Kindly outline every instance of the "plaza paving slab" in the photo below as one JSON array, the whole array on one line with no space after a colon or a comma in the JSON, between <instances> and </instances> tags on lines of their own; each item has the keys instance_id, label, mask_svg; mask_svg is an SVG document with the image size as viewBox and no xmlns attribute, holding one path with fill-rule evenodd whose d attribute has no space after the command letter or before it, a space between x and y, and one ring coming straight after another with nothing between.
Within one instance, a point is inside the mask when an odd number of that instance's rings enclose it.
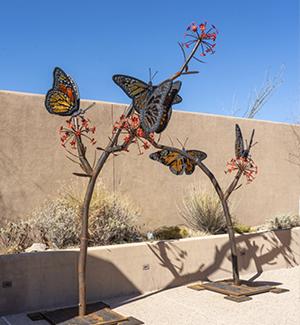
<instances>
[{"instance_id":1,"label":"plaza paving slab","mask_svg":"<svg viewBox=\"0 0 300 325\"><path fill-rule=\"evenodd\" d=\"M255 281L263 281L278 282L283 284L278 286L291 290L282 294L266 293L252 296L252 300L241 303L238 303L224 299L224 295L208 291L197 291L189 289L185 286L170 289L159 292L153 292L137 297L117 298L105 300L116 311L127 316L132 316L143 321L147 325L226 325L230 324L249 325L272 325L276 324L283 325L292 325L299 324L300 316L300 266L292 268L268 271L259 276ZM50 323L43 321L37 321L33 322L24 314L19 314L15 315L11 315L0 318L0 325L45 325ZM247 280L255 274L251 274L249 275L240 277Z\"/></svg>"}]
</instances>

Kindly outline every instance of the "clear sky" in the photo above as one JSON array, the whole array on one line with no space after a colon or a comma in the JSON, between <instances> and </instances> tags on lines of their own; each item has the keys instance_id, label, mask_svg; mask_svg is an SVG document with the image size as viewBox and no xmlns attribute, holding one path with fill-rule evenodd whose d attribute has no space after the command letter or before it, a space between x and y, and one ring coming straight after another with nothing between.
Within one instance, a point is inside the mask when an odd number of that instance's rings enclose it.
<instances>
[{"instance_id":1,"label":"clear sky","mask_svg":"<svg viewBox=\"0 0 300 325\"><path fill-rule=\"evenodd\" d=\"M274 0L213 0L207 1L159 0L144 1L128 0L84 0L0 0L0 89L45 94L52 84L52 71L55 66L61 67L76 80L79 86L81 98L130 103L129 98L112 82L111 75L118 73L133 75L145 81L149 80L148 68L159 72L154 81L158 83L177 71L182 62L182 56L176 41L182 41L186 27L193 21L200 22L207 20L218 28L219 32L215 54L206 58L206 64L201 64L194 61L191 68L201 70L198 75L182 77L183 85L180 93L184 100L174 109L229 115L235 110L241 108L241 115L247 107L250 93L262 85L268 71L271 76L277 75L280 69L284 64L283 82L256 118L277 121L290 122L299 117L299 0L278 1Z\"/></svg>"}]
</instances>

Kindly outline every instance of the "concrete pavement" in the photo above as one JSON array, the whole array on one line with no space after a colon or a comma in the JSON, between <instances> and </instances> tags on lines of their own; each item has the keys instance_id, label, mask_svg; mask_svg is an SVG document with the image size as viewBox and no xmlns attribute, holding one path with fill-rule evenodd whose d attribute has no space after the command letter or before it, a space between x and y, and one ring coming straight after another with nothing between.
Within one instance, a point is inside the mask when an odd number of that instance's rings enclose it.
<instances>
[{"instance_id":1,"label":"concrete pavement","mask_svg":"<svg viewBox=\"0 0 300 325\"><path fill-rule=\"evenodd\" d=\"M256 281L264 281L279 282L283 284L278 287L288 288L289 292L280 294L268 293L252 296L252 300L241 303L237 303L224 299L223 295L207 291L197 291L189 289L185 286L175 288L134 298L117 298L104 301L112 306L114 310L124 315L131 316L141 320L147 325L226 325L231 324L248 325L293 325L298 324L300 317L300 267L298 266L293 268L268 271L260 275ZM44 321L31 322L26 316L26 314L18 314L0 317L0 325L45 325L50 323ZM250 279L254 274L247 276L243 276L243 279Z\"/></svg>"}]
</instances>

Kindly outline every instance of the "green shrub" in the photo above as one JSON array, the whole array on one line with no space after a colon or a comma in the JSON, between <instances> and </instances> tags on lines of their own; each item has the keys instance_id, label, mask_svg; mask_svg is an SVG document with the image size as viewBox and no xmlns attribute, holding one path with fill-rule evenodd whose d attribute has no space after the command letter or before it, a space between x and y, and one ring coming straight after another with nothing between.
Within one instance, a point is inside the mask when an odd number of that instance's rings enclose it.
<instances>
[{"instance_id":1,"label":"green shrub","mask_svg":"<svg viewBox=\"0 0 300 325\"><path fill-rule=\"evenodd\" d=\"M183 226L168 226L170 227L165 226L155 230L153 233L154 237L154 239L163 240L176 239L185 238L189 236L189 233L187 228Z\"/></svg>"},{"instance_id":2,"label":"green shrub","mask_svg":"<svg viewBox=\"0 0 300 325\"><path fill-rule=\"evenodd\" d=\"M234 223L234 230L236 233L240 233L240 234L244 233L248 233L253 231L253 228L250 226L243 224L238 223Z\"/></svg>"},{"instance_id":3,"label":"green shrub","mask_svg":"<svg viewBox=\"0 0 300 325\"><path fill-rule=\"evenodd\" d=\"M226 225L225 218L221 204L218 197L216 195L203 191L193 188L183 200L183 207L180 211L181 216L186 220L187 224L195 230L212 234L224 233L226 230Z\"/></svg>"},{"instance_id":4,"label":"green shrub","mask_svg":"<svg viewBox=\"0 0 300 325\"><path fill-rule=\"evenodd\" d=\"M294 227L300 226L300 219L299 215L278 215L280 216L276 216L268 220L267 221L266 225L268 230L287 229Z\"/></svg>"}]
</instances>

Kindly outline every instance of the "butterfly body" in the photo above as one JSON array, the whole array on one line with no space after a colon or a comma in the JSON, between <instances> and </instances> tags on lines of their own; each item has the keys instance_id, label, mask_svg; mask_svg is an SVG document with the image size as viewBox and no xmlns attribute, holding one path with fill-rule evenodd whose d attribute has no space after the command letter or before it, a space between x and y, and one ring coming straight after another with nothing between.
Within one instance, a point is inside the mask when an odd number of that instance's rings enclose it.
<instances>
[{"instance_id":1,"label":"butterfly body","mask_svg":"<svg viewBox=\"0 0 300 325\"><path fill-rule=\"evenodd\" d=\"M47 92L45 100L45 107L49 113L64 116L70 116L75 115L80 112L80 98L78 88L76 84L72 78L68 75L60 68L57 67L54 69L53 76L54 79L52 88Z\"/></svg>"},{"instance_id":2,"label":"butterfly body","mask_svg":"<svg viewBox=\"0 0 300 325\"><path fill-rule=\"evenodd\" d=\"M119 74L117 74L112 77L113 80L126 94L129 97L133 100L134 108L139 114L142 108L143 109L149 97L153 92L157 86L154 86L151 81L148 83L142 81L137 78L130 76ZM173 104L181 103L182 98L178 95L173 99Z\"/></svg>"},{"instance_id":3,"label":"butterfly body","mask_svg":"<svg viewBox=\"0 0 300 325\"><path fill-rule=\"evenodd\" d=\"M178 95L181 85L180 81L173 82L172 80L167 80L158 85L153 85L150 81L148 84L134 77L123 75L114 75L113 80L133 101L133 105L136 112L140 114L141 120L141 126L146 133L156 132L157 133L161 133L166 127L170 119L172 111L171 104L176 104L182 101L182 98Z\"/></svg>"},{"instance_id":4,"label":"butterfly body","mask_svg":"<svg viewBox=\"0 0 300 325\"><path fill-rule=\"evenodd\" d=\"M235 145L235 154L236 158L247 158L249 154L249 149L245 149L243 136L240 128L238 124L236 124L235 127L236 136Z\"/></svg>"},{"instance_id":5,"label":"butterfly body","mask_svg":"<svg viewBox=\"0 0 300 325\"><path fill-rule=\"evenodd\" d=\"M172 86L172 80L166 80L155 88L149 98L148 98L144 108L140 112L141 126L143 130L147 133L155 132L160 133L166 126L168 110L171 108L165 105L167 98Z\"/></svg>"},{"instance_id":6,"label":"butterfly body","mask_svg":"<svg viewBox=\"0 0 300 325\"><path fill-rule=\"evenodd\" d=\"M196 163L204 160L207 156L207 154L201 151L197 150L185 150L183 147L183 151L189 155L194 158L195 162L181 154L170 149L164 149L153 153L149 155L150 159L157 161L161 163L166 166L168 166L171 172L176 175L181 175L184 173L187 175L192 175L195 169Z\"/></svg>"}]
</instances>

